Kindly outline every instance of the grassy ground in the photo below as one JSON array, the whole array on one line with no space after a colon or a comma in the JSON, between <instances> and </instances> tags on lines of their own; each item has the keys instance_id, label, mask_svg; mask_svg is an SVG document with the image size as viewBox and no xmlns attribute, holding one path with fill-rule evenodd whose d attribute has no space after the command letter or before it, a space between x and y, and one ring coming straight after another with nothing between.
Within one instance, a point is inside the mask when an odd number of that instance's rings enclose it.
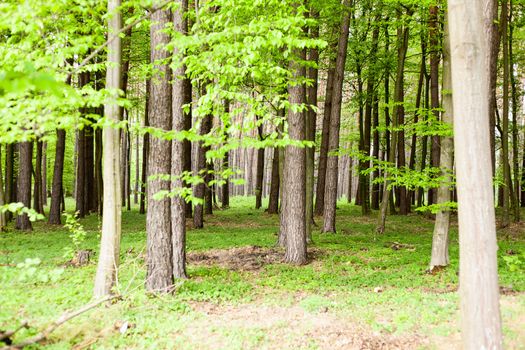
<instances>
[{"instance_id":1,"label":"grassy ground","mask_svg":"<svg viewBox=\"0 0 525 350\"><path fill-rule=\"evenodd\" d=\"M60 327L44 346L50 349L286 349L378 349L387 348L412 349L459 348L457 287L458 253L457 225L453 224L451 242L451 266L433 275L425 273L429 260L433 222L420 215L389 217L386 234L378 237L374 232L376 216L361 217L360 208L340 203L338 214L338 234L314 234L314 243L309 247L311 263L301 267L292 267L281 263L282 251L274 247L277 236L277 217L252 209L254 198L234 198L232 208L206 218L206 229L188 231L189 268L190 280L179 282L174 295L160 297L144 294L144 276L145 218L136 211L125 212L123 216L122 262L118 288L124 299L109 307L100 307ZM24 319L33 327L20 332L15 340L36 334L64 311L89 303L96 264L80 267L69 266L64 255L73 246L67 229L37 223L32 233L8 232L0 234L0 329L13 329ZM507 349L525 349L525 226L515 225L498 233L500 283L504 294L501 301ZM96 215L80 221L88 233L82 249L98 249L100 221ZM25 259L38 258L40 262Z\"/></svg>"}]
</instances>

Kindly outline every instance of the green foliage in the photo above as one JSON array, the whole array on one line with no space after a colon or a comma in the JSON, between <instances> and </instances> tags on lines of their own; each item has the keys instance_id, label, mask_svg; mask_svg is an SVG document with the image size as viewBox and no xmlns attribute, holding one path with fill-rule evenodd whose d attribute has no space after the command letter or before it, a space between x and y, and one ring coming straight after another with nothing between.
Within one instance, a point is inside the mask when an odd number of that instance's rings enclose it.
<instances>
[{"instance_id":1,"label":"green foliage","mask_svg":"<svg viewBox=\"0 0 525 350\"><path fill-rule=\"evenodd\" d=\"M14 203L9 203L4 205L0 207L0 211L4 212L10 212L16 215L26 214L29 218L29 220L33 222L38 220L42 220L45 218L44 215L40 214L33 209L25 207L23 203L19 202L12 202Z\"/></svg>"},{"instance_id":2,"label":"green foliage","mask_svg":"<svg viewBox=\"0 0 525 350\"><path fill-rule=\"evenodd\" d=\"M64 249L64 258L71 259L74 257L75 253L81 250L83 244L86 239L87 234L84 228L78 220L78 211L73 215L64 212L64 216L66 219L64 226L69 232L69 237L71 240L72 246L66 246Z\"/></svg>"}]
</instances>

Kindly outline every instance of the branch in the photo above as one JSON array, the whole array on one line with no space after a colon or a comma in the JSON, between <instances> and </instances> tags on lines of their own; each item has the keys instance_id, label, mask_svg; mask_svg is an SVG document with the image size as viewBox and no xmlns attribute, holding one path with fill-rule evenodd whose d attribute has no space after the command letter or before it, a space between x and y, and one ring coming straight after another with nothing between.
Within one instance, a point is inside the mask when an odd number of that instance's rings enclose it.
<instances>
[{"instance_id":1,"label":"branch","mask_svg":"<svg viewBox=\"0 0 525 350\"><path fill-rule=\"evenodd\" d=\"M27 346L41 342L47 339L51 333L55 331L58 327L70 320L106 302L116 299L120 298L120 295L110 295L100 299L99 299L83 306L75 311L66 312L44 330L35 336L17 344L10 345L0 348L0 350L9 350L22 349Z\"/></svg>"},{"instance_id":2,"label":"branch","mask_svg":"<svg viewBox=\"0 0 525 350\"><path fill-rule=\"evenodd\" d=\"M119 31L112 36L104 43L98 47L89 55L76 67L72 71L67 74L66 80L71 79L72 75L76 73L87 64L99 53L107 46L110 44L123 33L127 31L136 25L144 20L149 18L156 12L160 10L173 1L174 0L167 0L162 3L158 6L153 8L149 13L140 17L134 21L120 29Z\"/></svg>"}]
</instances>

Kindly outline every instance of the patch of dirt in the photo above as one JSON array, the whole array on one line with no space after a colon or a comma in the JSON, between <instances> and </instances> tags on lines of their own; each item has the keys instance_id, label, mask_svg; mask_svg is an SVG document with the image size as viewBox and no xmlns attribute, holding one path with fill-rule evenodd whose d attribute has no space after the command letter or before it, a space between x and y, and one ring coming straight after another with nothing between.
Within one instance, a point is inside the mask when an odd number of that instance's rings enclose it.
<instances>
[{"instance_id":1,"label":"patch of dirt","mask_svg":"<svg viewBox=\"0 0 525 350\"><path fill-rule=\"evenodd\" d=\"M257 246L242 247L227 249L215 249L199 252L192 252L188 253L187 258L189 263L198 265L211 266L215 265L224 268L235 271L260 271L265 265L279 263L283 263L284 253L284 249L275 247L273 248L265 248ZM310 261L324 255L324 251L316 248L309 248L308 253L308 257Z\"/></svg>"},{"instance_id":2,"label":"patch of dirt","mask_svg":"<svg viewBox=\"0 0 525 350\"><path fill-rule=\"evenodd\" d=\"M193 303L192 308L196 311L202 313L202 317L188 325L186 329L175 335L184 339L191 339L194 348L205 349L227 348L235 343L235 348L250 349L297 349L314 348L335 350L370 349L418 349L430 343L427 339L419 335L396 336L387 333L375 332L364 326L326 310L316 313L311 313L298 306L285 307L255 303L236 306L228 305L218 305L210 303Z\"/></svg>"}]
</instances>

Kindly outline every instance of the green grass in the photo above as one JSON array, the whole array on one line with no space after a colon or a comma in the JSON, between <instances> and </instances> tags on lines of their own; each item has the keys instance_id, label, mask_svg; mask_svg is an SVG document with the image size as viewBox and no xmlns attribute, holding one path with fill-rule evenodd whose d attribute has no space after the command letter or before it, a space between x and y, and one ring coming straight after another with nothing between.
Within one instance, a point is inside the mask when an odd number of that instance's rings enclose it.
<instances>
[{"instance_id":1,"label":"green grass","mask_svg":"<svg viewBox=\"0 0 525 350\"><path fill-rule=\"evenodd\" d=\"M87 348L114 348L121 347L137 349L192 348L191 325L199 325L212 319L195 308L201 303L232 308L255 304L281 308L298 308L312 315L327 313L364 325L372 331L396 335L422 334L431 338L457 336L458 297L454 291L458 283L458 241L456 224L452 225L450 250L451 266L435 275L425 273L429 262L433 221L420 215L388 217L386 234L379 236L375 234L376 215L361 217L359 207L338 203L338 234L322 234L314 231L311 263L297 268L280 263L269 264L256 271L230 270L223 266L190 264L188 268L191 279L178 283L175 295L157 297L144 293L145 217L134 210L123 214L123 234L118 288L125 299L108 308L102 307L78 318L58 329L46 347L54 349L68 349L83 342L94 340ZM66 229L36 222L34 232L24 233L11 230L0 235L0 329L10 329L23 320L28 320L34 328L20 332L18 339L34 334L65 310L83 305L90 300L96 263L83 267L65 267L65 251L73 245ZM195 252L249 246L273 248L277 237L278 218L253 209L254 198L235 198L231 209L218 211L205 219L205 229L188 231L188 251ZM524 262L517 268L503 260L509 250L519 253L525 252L525 236L518 228L517 232L499 232L499 262L500 284L515 292L525 292ZM262 327L240 328L225 322L210 330L212 339L227 339L223 348L259 348L274 342ZM523 339L525 300L524 293L504 298L502 312L506 327L505 331L511 345ZM93 215L80 221L88 233L82 248L98 250L100 219ZM115 322L124 320L134 325L124 337L112 328ZM15 266L29 258L38 258L42 262L32 268ZM303 348L317 348L315 338ZM393 242L402 244L401 249L393 250ZM57 280L51 278L61 270Z\"/></svg>"}]
</instances>

